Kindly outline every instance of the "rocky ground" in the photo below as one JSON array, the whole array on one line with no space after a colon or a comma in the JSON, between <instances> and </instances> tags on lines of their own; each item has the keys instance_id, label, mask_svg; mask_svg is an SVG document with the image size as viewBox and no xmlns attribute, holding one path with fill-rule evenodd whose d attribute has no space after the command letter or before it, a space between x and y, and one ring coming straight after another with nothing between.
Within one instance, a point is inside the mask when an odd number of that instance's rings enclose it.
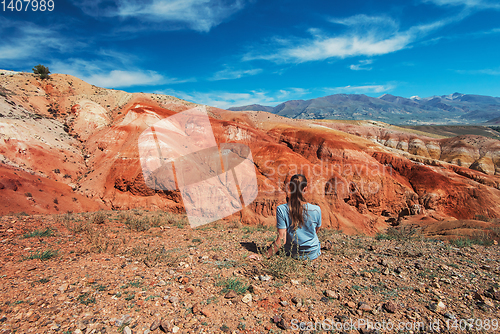
<instances>
[{"instance_id":1,"label":"rocky ground","mask_svg":"<svg viewBox=\"0 0 500 334\"><path fill-rule=\"evenodd\" d=\"M496 242L491 245L478 245L480 240L464 239L451 243L419 237L415 230L402 228L375 237L349 236L335 230L322 230L322 256L311 263L304 263L281 255L259 261L254 256L260 247L271 243L275 236L275 230L262 226L243 226L237 221L215 223L191 229L184 218L176 214L132 211L56 215L52 216L29 215L3 216L0 223L0 291L0 333L158 333L162 331L176 333L247 333L286 332L328 329L349 333L487 332L500 330L500 249ZM367 330L367 322L379 330Z\"/></svg>"}]
</instances>

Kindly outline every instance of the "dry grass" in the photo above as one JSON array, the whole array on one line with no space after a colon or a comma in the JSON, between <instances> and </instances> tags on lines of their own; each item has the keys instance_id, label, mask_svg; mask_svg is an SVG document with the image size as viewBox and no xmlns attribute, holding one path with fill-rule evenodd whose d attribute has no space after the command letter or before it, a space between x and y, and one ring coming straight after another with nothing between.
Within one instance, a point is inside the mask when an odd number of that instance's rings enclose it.
<instances>
[{"instance_id":1,"label":"dry grass","mask_svg":"<svg viewBox=\"0 0 500 334\"><path fill-rule=\"evenodd\" d=\"M138 245L129 250L124 253L124 255L129 256L137 258L141 261L148 267L153 267L160 263L165 264L170 267L176 267L184 256L179 253L179 249L167 249L162 246L157 246L155 247L148 244L144 245Z\"/></svg>"}]
</instances>

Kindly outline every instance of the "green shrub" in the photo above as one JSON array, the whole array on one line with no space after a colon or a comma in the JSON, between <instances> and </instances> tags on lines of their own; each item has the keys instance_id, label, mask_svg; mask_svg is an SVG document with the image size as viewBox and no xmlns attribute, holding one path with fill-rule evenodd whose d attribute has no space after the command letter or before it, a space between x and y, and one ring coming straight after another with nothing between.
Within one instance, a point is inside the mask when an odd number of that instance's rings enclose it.
<instances>
[{"instance_id":1,"label":"green shrub","mask_svg":"<svg viewBox=\"0 0 500 334\"><path fill-rule=\"evenodd\" d=\"M40 64L38 65L37 65L32 69L34 73L39 75L41 79L49 79L49 72L50 74L49 68Z\"/></svg>"},{"instance_id":2,"label":"green shrub","mask_svg":"<svg viewBox=\"0 0 500 334\"><path fill-rule=\"evenodd\" d=\"M23 258L23 260L39 259L43 261L43 260L47 260L52 258L58 255L58 251L56 250L51 250L49 249L42 252L38 251L34 253L32 251L29 256Z\"/></svg>"},{"instance_id":3,"label":"green shrub","mask_svg":"<svg viewBox=\"0 0 500 334\"><path fill-rule=\"evenodd\" d=\"M132 230L134 230L139 232L148 230L150 227L150 222L148 217L136 217L128 216L125 221L125 225Z\"/></svg>"},{"instance_id":4,"label":"green shrub","mask_svg":"<svg viewBox=\"0 0 500 334\"><path fill-rule=\"evenodd\" d=\"M474 217L475 220L484 221L484 222L488 222L490 221L489 217L485 216L486 215L476 214Z\"/></svg>"},{"instance_id":5,"label":"green shrub","mask_svg":"<svg viewBox=\"0 0 500 334\"><path fill-rule=\"evenodd\" d=\"M470 247L473 245L491 246L494 242L492 235L483 232L481 233L477 233L473 235L470 237L463 237L451 240L450 239L450 244L454 246L459 248Z\"/></svg>"},{"instance_id":6,"label":"green shrub","mask_svg":"<svg viewBox=\"0 0 500 334\"><path fill-rule=\"evenodd\" d=\"M77 299L81 304L86 305L92 304L96 302L95 298L93 297L89 297L89 293L84 293L77 297Z\"/></svg>"},{"instance_id":7,"label":"green shrub","mask_svg":"<svg viewBox=\"0 0 500 334\"><path fill-rule=\"evenodd\" d=\"M95 224L103 224L105 221L107 217L105 213L101 211L98 211L94 213L92 217L92 222Z\"/></svg>"},{"instance_id":8,"label":"green shrub","mask_svg":"<svg viewBox=\"0 0 500 334\"><path fill-rule=\"evenodd\" d=\"M49 237L54 235L54 231L51 229L47 227L45 230L37 230L27 233L22 236L22 238L41 237Z\"/></svg>"},{"instance_id":9,"label":"green shrub","mask_svg":"<svg viewBox=\"0 0 500 334\"><path fill-rule=\"evenodd\" d=\"M222 286L223 288L224 289L220 292L222 293L226 293L232 290L238 294L242 294L246 292L249 286L249 285L245 284L245 282L241 281L240 278L236 277L237 278L231 278L217 282L217 286Z\"/></svg>"}]
</instances>

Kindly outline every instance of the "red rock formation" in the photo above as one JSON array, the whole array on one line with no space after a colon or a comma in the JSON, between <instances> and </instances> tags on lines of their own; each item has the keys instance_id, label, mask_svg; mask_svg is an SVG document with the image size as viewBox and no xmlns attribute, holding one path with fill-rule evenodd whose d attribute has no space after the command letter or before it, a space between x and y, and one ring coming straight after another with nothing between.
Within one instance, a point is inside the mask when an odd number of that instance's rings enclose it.
<instances>
[{"instance_id":1,"label":"red rock formation","mask_svg":"<svg viewBox=\"0 0 500 334\"><path fill-rule=\"evenodd\" d=\"M241 143L250 147L257 176L259 194L255 201L235 215L247 223L275 225L275 206L285 202L285 186L292 175L299 172L305 174L309 181L309 201L321 205L323 224L352 233L373 234L387 226L386 218L419 213L427 217L473 218L477 214L500 218L500 196L498 171L499 161L497 141L468 136L449 139L436 139L409 132L385 128L379 123L312 122L288 119L263 112L232 112L210 107L208 113L217 143ZM37 187L52 195L60 192L64 198L76 197L77 201L59 200L58 210L95 210L104 205L109 208L126 209L137 207L182 211L184 206L178 190L160 191L149 188L143 177L138 148L138 138L143 131L160 120L190 108L194 104L166 96L128 93L97 88L68 76L54 75L51 84L37 80L30 74L20 74L7 78L0 78L0 85L14 93L0 102L0 112L6 116L12 111L20 117L1 117L0 157L4 164L0 182L0 196L11 198L9 207L0 207L0 214L11 211L54 212L55 207L34 196L35 204L26 196L18 195L32 189L24 185L40 180ZM18 89L26 79L29 83L25 91ZM3 172L17 167L20 172Z\"/></svg>"}]
</instances>

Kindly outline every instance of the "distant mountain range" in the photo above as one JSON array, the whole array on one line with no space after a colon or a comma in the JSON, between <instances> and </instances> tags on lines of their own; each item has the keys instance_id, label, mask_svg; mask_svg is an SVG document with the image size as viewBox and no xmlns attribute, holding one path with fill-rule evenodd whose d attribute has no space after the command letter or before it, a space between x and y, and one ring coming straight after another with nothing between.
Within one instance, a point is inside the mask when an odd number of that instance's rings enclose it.
<instances>
[{"instance_id":1,"label":"distant mountain range","mask_svg":"<svg viewBox=\"0 0 500 334\"><path fill-rule=\"evenodd\" d=\"M500 124L500 98L487 96L455 93L450 95L436 96L421 98L417 96L407 98L386 94L378 98L374 98L361 94L338 94L307 100L291 100L280 104L275 107L265 106L255 104L246 106L228 108L229 110L240 111L244 110L265 111L290 118L309 119L375 120L393 124L409 125L424 124Z\"/></svg>"}]
</instances>

